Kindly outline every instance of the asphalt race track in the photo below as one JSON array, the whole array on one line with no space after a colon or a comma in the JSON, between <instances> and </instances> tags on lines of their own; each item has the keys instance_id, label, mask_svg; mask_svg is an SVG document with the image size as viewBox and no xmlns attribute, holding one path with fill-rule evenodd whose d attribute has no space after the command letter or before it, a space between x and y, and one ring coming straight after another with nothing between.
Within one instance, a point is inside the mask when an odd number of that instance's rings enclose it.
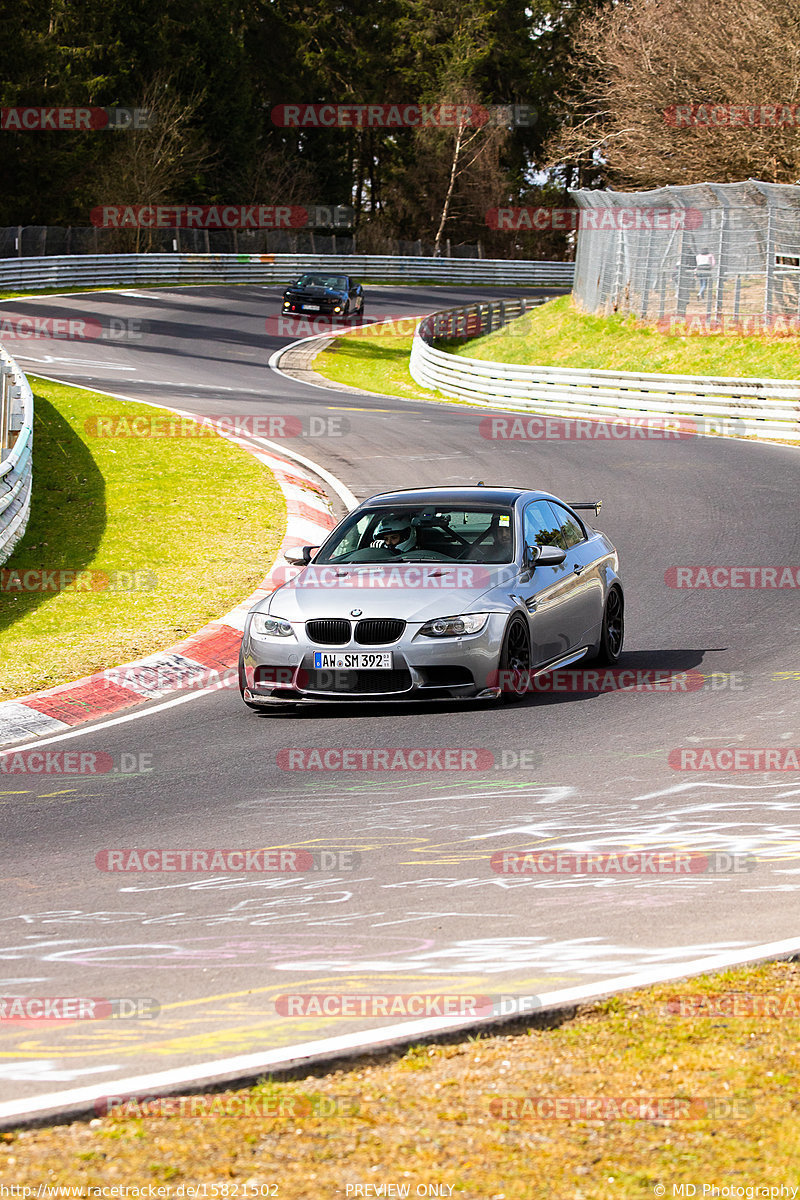
<instances>
[{"instance_id":1,"label":"asphalt race track","mask_svg":"<svg viewBox=\"0 0 800 1200\"><path fill-rule=\"evenodd\" d=\"M628 608L624 669L692 673L690 690L537 694L514 706L327 706L261 716L245 708L235 687L190 694L46 740L56 748L151 756L149 772L68 778L0 776L3 840L0 952L3 996L102 997L153 1000L161 1011L150 1019L0 1023L0 1071L5 1118L79 1094L119 1094L124 1080L166 1072L185 1083L199 1063L234 1061L227 1074L242 1075L252 1056L297 1057L294 1047L336 1037L355 1046L411 1018L283 1014L276 998L294 993L537 997L589 985L798 937L800 777L796 771L677 770L671 750L797 748L799 607L797 588L675 588L667 572L674 566L800 566L798 449L717 439L507 441L480 435L487 410L452 404L409 402L308 386L268 369L268 359L286 339L264 331L279 310L279 289L208 287L90 294L2 303L0 312L95 318L118 338L6 343L25 371L201 414L276 414L315 418L321 436L287 439L286 446L325 467L361 498L391 487L485 481L545 488L569 500L604 499L598 524L619 547ZM111 873L96 868L97 852L112 848L288 847L336 851L312 873ZM489 863L498 850L675 850L728 855L689 875L500 874ZM309 771L281 769L279 751L298 748L456 748L491 751L495 766L481 770ZM367 316L421 313L501 292L492 289L369 288Z\"/></svg>"}]
</instances>

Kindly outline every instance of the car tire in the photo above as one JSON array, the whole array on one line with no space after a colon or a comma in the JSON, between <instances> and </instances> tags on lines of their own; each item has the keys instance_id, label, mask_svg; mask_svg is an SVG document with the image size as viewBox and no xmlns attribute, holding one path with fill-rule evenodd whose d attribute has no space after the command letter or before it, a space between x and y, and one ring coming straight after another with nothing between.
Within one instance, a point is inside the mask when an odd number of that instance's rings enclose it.
<instances>
[{"instance_id":1,"label":"car tire","mask_svg":"<svg viewBox=\"0 0 800 1200\"><path fill-rule=\"evenodd\" d=\"M521 616L517 615L511 619L506 629L499 659L499 680L502 691L502 698L507 703L518 703L530 689L531 653L530 636L527 624ZM513 680L508 676L514 676Z\"/></svg>"},{"instance_id":2,"label":"car tire","mask_svg":"<svg viewBox=\"0 0 800 1200\"><path fill-rule=\"evenodd\" d=\"M591 657L590 661L606 665L612 665L618 662L621 656L624 638L624 600L621 590L613 585L609 590L604 609L599 647L595 654Z\"/></svg>"}]
</instances>

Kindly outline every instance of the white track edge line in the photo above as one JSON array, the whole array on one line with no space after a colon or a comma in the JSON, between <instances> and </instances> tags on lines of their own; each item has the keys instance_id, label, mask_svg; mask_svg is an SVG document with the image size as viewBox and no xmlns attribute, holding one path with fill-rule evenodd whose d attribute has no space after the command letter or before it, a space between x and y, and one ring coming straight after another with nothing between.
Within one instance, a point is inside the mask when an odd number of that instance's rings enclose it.
<instances>
[{"instance_id":1,"label":"white track edge line","mask_svg":"<svg viewBox=\"0 0 800 1200\"><path fill-rule=\"evenodd\" d=\"M315 1056L338 1057L349 1052L367 1051L396 1040L460 1030L476 1029L501 1023L496 1015L476 1021L433 1019L419 1022L413 1021L372 1031L341 1035L254 1054L237 1056L128 1078L49 1094L34 1099L0 1103L0 1120L17 1116L30 1118L88 1103L105 1096L141 1093L204 1081L222 1083L224 1079L256 1074L263 1068L289 1068ZM554 1008L605 997L620 990L630 990L717 970L775 959L800 951L800 936L662 967L540 995L538 1008L521 1015L533 1018Z\"/></svg>"}]
</instances>

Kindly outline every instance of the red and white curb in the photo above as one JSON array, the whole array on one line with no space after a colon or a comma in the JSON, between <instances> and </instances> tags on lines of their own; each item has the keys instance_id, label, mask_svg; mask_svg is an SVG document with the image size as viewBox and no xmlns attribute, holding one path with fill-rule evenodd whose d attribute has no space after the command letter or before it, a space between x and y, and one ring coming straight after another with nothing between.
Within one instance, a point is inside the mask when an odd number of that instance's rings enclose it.
<instances>
[{"instance_id":1,"label":"red and white curb","mask_svg":"<svg viewBox=\"0 0 800 1200\"><path fill-rule=\"evenodd\" d=\"M279 586L272 580L278 568L278 559L254 591L228 613L212 621L185 640L156 653L32 695L0 703L0 745L60 733L76 726L188 688L197 689L234 683L242 632L248 610ZM263 439L237 437L220 431L226 438L252 454L272 472L283 493L287 510L287 528L279 554L290 547L319 544L337 523L329 501L314 475L329 482L350 507L356 499L326 471L302 456L285 457L282 451Z\"/></svg>"}]
</instances>

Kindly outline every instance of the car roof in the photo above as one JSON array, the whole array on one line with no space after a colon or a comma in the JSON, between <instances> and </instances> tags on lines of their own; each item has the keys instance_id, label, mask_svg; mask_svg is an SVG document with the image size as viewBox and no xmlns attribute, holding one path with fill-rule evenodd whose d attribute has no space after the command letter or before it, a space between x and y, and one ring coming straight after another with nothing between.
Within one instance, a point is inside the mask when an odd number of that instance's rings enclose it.
<instances>
[{"instance_id":1,"label":"car roof","mask_svg":"<svg viewBox=\"0 0 800 1200\"><path fill-rule=\"evenodd\" d=\"M403 489L375 495L364 501L358 507L369 506L391 507L393 505L439 504L447 502L454 505L471 504L483 504L493 506L511 507L524 497L537 496L544 498L552 498L546 493L533 492L528 488L521 488L498 485L455 485L435 487Z\"/></svg>"}]
</instances>

